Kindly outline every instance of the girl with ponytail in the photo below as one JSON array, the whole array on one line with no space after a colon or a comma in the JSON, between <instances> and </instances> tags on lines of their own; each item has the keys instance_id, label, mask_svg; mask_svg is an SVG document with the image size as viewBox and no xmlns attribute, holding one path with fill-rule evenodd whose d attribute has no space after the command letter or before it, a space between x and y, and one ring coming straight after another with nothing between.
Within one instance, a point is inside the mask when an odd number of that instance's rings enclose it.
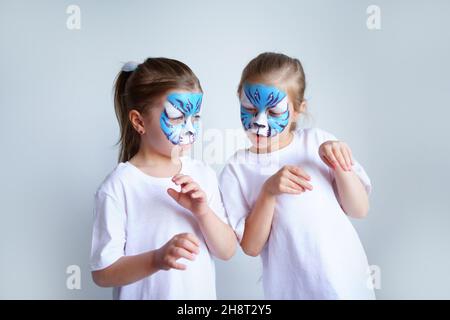
<instances>
[{"instance_id":1,"label":"girl with ponytail","mask_svg":"<svg viewBox=\"0 0 450 320\"><path fill-rule=\"evenodd\" d=\"M91 256L91 266L93 279L96 284L103 287L114 287L114 299L216 299L213 256L227 261L234 253L236 245L235 236L227 221L221 199L215 172L204 164L184 155L194 142L198 134L202 99L202 89L198 79L189 67L180 61L164 58L149 58L140 64L130 62L125 64L116 79L114 99L115 110L120 128L120 148L118 165L105 179L95 194L94 223Z\"/></svg>"}]
</instances>

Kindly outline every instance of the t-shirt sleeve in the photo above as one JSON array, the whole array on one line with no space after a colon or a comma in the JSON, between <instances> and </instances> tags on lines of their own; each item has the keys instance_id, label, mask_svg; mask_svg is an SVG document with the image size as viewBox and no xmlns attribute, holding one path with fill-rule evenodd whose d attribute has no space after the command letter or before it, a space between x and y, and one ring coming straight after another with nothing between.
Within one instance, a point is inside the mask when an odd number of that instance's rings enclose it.
<instances>
[{"instance_id":1,"label":"t-shirt sleeve","mask_svg":"<svg viewBox=\"0 0 450 320\"><path fill-rule=\"evenodd\" d=\"M355 173L359 178L365 189L368 195L372 190L371 180L362 165L353 157L353 161L354 163L352 167L352 168ZM320 142L319 147L324 142L331 140L339 140L334 135L323 130L319 130L319 140ZM329 167L330 174L334 180L334 171L330 168Z\"/></svg>"},{"instance_id":2,"label":"t-shirt sleeve","mask_svg":"<svg viewBox=\"0 0 450 320\"><path fill-rule=\"evenodd\" d=\"M237 176L232 166L229 163L223 170L220 175L219 182L221 192L226 212L229 222L235 233L240 243L244 233L245 221L250 209L245 199Z\"/></svg>"},{"instance_id":3,"label":"t-shirt sleeve","mask_svg":"<svg viewBox=\"0 0 450 320\"><path fill-rule=\"evenodd\" d=\"M90 264L92 271L104 269L111 265L124 255L124 250L126 239L126 233L125 229L126 223L126 213L124 207L112 196L102 191L98 191L95 195L94 212L94 218L91 253Z\"/></svg>"}]
</instances>

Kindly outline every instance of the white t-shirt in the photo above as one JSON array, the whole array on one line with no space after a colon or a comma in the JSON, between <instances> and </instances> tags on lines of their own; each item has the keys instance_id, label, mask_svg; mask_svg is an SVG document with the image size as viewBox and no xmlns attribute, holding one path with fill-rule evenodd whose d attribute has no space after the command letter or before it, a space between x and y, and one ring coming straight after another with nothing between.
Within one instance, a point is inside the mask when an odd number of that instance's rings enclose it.
<instances>
[{"instance_id":1,"label":"white t-shirt","mask_svg":"<svg viewBox=\"0 0 450 320\"><path fill-rule=\"evenodd\" d=\"M123 256L135 255L159 248L177 234L184 233L193 233L200 239L200 252L193 262L182 258L177 261L187 265L187 270L176 270L160 271L139 281L125 286L114 288L113 293L114 299L216 299L215 278L215 267L201 231L193 214L176 203L167 193L169 186L179 191L180 187L175 185L170 178L160 178L149 176L129 162L121 163L108 175L95 194L94 222L91 257L91 270L100 270L109 266ZM203 163L183 156L181 173L191 176L207 194L209 206L224 221L228 224L221 200L217 179L214 171Z\"/></svg>"},{"instance_id":2,"label":"white t-shirt","mask_svg":"<svg viewBox=\"0 0 450 320\"><path fill-rule=\"evenodd\" d=\"M220 186L229 221L241 241L246 218L253 207L264 182L284 165L294 165L302 167L311 177L312 190L298 195L284 194L277 196L276 204L270 236L261 253L263 268L263 285L266 299L375 299L373 290L368 287L369 280L368 264L366 256L358 235L337 200L335 187L333 183L335 173L323 163L318 154L319 145L328 140L337 140L334 136L320 129L311 128L295 131L293 141L286 147L271 153L258 155L247 150L240 150L231 158L220 175ZM357 174L369 194L371 187L370 181L364 170L358 162L354 161L353 171Z\"/></svg>"}]
</instances>

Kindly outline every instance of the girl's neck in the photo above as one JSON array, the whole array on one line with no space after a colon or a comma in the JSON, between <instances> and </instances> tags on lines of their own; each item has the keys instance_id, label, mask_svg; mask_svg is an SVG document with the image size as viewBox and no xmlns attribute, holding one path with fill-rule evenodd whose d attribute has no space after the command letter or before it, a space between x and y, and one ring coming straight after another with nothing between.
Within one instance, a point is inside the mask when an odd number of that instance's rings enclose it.
<instances>
[{"instance_id":1,"label":"girl's neck","mask_svg":"<svg viewBox=\"0 0 450 320\"><path fill-rule=\"evenodd\" d=\"M171 177L180 172L181 168L181 162L180 158L174 158L157 152L148 148L141 147L136 155L132 157L129 161L132 164L148 175L156 177Z\"/></svg>"}]
</instances>

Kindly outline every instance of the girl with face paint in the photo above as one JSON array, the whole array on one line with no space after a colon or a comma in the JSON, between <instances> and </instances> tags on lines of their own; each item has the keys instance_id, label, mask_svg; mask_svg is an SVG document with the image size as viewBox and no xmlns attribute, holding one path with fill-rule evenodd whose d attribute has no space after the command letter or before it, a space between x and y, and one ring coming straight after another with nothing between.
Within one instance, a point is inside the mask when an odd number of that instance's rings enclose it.
<instances>
[{"instance_id":1,"label":"girl with face paint","mask_svg":"<svg viewBox=\"0 0 450 320\"><path fill-rule=\"evenodd\" d=\"M296 59L274 53L264 53L252 60L244 70L238 89L242 124L252 144L249 150L239 150L226 165L220 176L221 191L230 224L234 229L243 251L251 256L261 255L263 266L263 285L266 298L271 299L374 299L373 289L368 286L368 263L363 247L348 217L360 218L366 216L368 209L368 194L371 188L370 180L361 165L354 159L348 146L327 132L317 128L302 129L296 130L295 125L299 116L307 108L304 100L305 80L302 64Z\"/></svg>"},{"instance_id":2,"label":"girl with face paint","mask_svg":"<svg viewBox=\"0 0 450 320\"><path fill-rule=\"evenodd\" d=\"M188 66L176 60L163 58L148 58L143 64L129 63L124 65L116 80L115 89L115 109L120 127L120 153L118 166L108 175L95 194L95 210L91 257L92 276L97 285L114 288L114 299L216 299L213 256L226 260L234 254L236 243L235 235L227 222L214 170L184 155L198 137L202 104L202 90L198 79Z\"/></svg>"}]
</instances>

